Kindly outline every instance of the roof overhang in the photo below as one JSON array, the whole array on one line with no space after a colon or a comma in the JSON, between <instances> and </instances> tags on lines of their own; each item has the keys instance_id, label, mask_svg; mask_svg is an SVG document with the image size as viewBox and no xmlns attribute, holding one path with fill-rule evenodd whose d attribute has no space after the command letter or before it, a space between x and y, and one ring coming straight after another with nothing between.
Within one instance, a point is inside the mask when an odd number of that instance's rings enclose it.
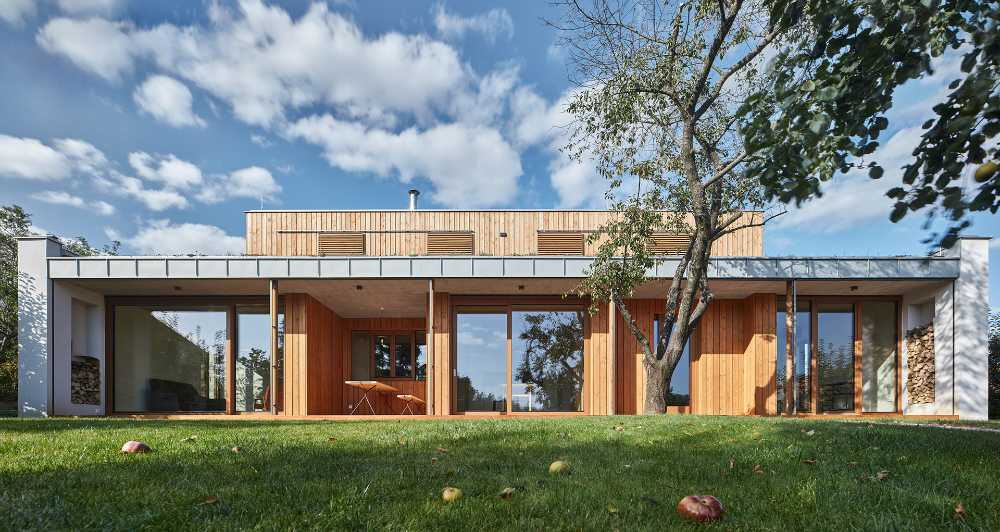
<instances>
[{"instance_id":1,"label":"roof overhang","mask_svg":"<svg viewBox=\"0 0 1000 532\"><path fill-rule=\"evenodd\" d=\"M582 257L265 257L61 257L48 259L48 274L51 279L340 279L537 278L583 278L594 259ZM710 259L708 270L709 279L790 280L881 280L956 279L959 274L959 259L950 257L719 257ZM651 279L667 279L673 276L680 259L675 257L662 260L647 273Z\"/></svg>"}]
</instances>

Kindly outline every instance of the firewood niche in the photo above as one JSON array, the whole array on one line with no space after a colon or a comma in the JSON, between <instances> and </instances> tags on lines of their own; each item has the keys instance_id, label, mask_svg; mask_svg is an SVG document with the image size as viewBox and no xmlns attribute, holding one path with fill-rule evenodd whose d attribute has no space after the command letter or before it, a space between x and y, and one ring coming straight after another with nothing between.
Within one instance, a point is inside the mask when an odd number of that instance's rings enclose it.
<instances>
[{"instance_id":1,"label":"firewood niche","mask_svg":"<svg viewBox=\"0 0 1000 532\"><path fill-rule=\"evenodd\" d=\"M910 404L931 404L935 402L935 373L934 334L933 323L913 328L906 332L907 364L907 389Z\"/></svg>"}]
</instances>

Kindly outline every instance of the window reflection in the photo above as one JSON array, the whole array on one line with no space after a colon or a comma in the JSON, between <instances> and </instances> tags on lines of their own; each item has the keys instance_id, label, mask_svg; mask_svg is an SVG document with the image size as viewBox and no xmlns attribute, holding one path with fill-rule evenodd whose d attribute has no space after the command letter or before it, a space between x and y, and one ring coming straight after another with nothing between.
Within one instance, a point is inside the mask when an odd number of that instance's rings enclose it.
<instances>
[{"instance_id":1,"label":"window reflection","mask_svg":"<svg viewBox=\"0 0 1000 532\"><path fill-rule=\"evenodd\" d=\"M506 398L507 366L506 362L507 334L507 314L467 313L459 313L456 317L456 352L455 385L457 409L461 411L506 411Z\"/></svg>"},{"instance_id":2,"label":"window reflection","mask_svg":"<svg viewBox=\"0 0 1000 532\"><path fill-rule=\"evenodd\" d=\"M517 311L512 313L513 385L511 398L513 411L568 412L582 411L584 364L584 320L583 311L537 311L525 312Z\"/></svg>"},{"instance_id":3,"label":"window reflection","mask_svg":"<svg viewBox=\"0 0 1000 532\"><path fill-rule=\"evenodd\" d=\"M854 409L854 313L852 303L834 304L825 303L817 305L817 364L820 406L821 411L842 411Z\"/></svg>"},{"instance_id":4,"label":"window reflection","mask_svg":"<svg viewBox=\"0 0 1000 532\"><path fill-rule=\"evenodd\" d=\"M375 377L389 377L391 369L390 359L391 355L390 340L391 336L378 335L375 339L373 350L373 364Z\"/></svg>"},{"instance_id":5,"label":"window reflection","mask_svg":"<svg viewBox=\"0 0 1000 532\"><path fill-rule=\"evenodd\" d=\"M798 412L806 412L811 410L811 387L810 376L812 357L810 301L799 300L796 305L796 332L795 336L797 348L794 363L793 394L796 401L796 408ZM776 327L776 349L777 353L776 368L777 394L777 412L785 412L785 407L787 347L787 327L785 305L785 299L782 295L777 302Z\"/></svg>"},{"instance_id":6,"label":"window reflection","mask_svg":"<svg viewBox=\"0 0 1000 532\"><path fill-rule=\"evenodd\" d=\"M665 402L666 406L690 406L690 339L686 342L681 356L673 372L669 386L666 391ZM659 317L653 323L652 345L655 349L659 341ZM691 337L695 334L693 331ZM668 331L668 335L672 331Z\"/></svg>"},{"instance_id":7,"label":"window reflection","mask_svg":"<svg viewBox=\"0 0 1000 532\"><path fill-rule=\"evenodd\" d=\"M269 410L272 394L270 390L271 359L270 354L270 316L267 306L237 307L238 316L237 323L237 344L236 371L235 410L243 412L257 412Z\"/></svg>"}]
</instances>

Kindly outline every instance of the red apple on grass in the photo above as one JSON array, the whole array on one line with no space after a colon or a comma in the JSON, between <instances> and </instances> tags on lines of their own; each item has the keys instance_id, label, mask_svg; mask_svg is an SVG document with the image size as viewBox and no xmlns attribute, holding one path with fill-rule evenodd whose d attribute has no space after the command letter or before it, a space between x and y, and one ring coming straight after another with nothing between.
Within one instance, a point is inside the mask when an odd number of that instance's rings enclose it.
<instances>
[{"instance_id":1,"label":"red apple on grass","mask_svg":"<svg viewBox=\"0 0 1000 532\"><path fill-rule=\"evenodd\" d=\"M125 443L122 448L120 452L127 454L133 454L148 453L153 450L146 444L142 442L138 441L130 440Z\"/></svg>"},{"instance_id":2,"label":"red apple on grass","mask_svg":"<svg viewBox=\"0 0 1000 532\"><path fill-rule=\"evenodd\" d=\"M699 522L706 522L721 519L724 513L723 507L720 501L715 497L708 495L692 495L684 497L678 504L677 509L678 514L687 519Z\"/></svg>"}]
</instances>

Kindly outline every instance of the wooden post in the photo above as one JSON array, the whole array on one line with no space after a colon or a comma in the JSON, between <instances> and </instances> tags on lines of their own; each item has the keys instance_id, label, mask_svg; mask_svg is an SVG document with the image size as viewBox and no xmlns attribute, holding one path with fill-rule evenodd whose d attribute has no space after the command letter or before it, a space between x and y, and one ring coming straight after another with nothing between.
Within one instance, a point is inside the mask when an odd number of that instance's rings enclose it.
<instances>
[{"instance_id":1,"label":"wooden post","mask_svg":"<svg viewBox=\"0 0 1000 532\"><path fill-rule=\"evenodd\" d=\"M433 415L435 406L434 389L434 330L435 324L434 315L435 311L434 306L434 286L433 279L428 279L428 308L426 321L425 364L426 392L425 415Z\"/></svg>"},{"instance_id":2,"label":"wooden post","mask_svg":"<svg viewBox=\"0 0 1000 532\"><path fill-rule=\"evenodd\" d=\"M785 304L786 316L786 359L785 364L786 368L785 397L785 404L784 413L788 415L796 413L797 403L795 396L795 382L794 365L795 353L797 345L796 338L796 327L795 280L787 281L786 288L786 300Z\"/></svg>"},{"instance_id":3,"label":"wooden post","mask_svg":"<svg viewBox=\"0 0 1000 532\"><path fill-rule=\"evenodd\" d=\"M279 369L278 360L278 284L277 280L271 279L269 282L269 301L271 325L270 332L270 357L271 361L270 384L270 408L271 414L278 414L277 404L278 396L277 381L278 383L277 373Z\"/></svg>"},{"instance_id":4,"label":"wooden post","mask_svg":"<svg viewBox=\"0 0 1000 532\"><path fill-rule=\"evenodd\" d=\"M235 414L236 410L235 406L236 386L236 341L238 330L236 305L229 305L227 309L227 330L225 346L226 384L226 413L230 415Z\"/></svg>"},{"instance_id":5,"label":"wooden post","mask_svg":"<svg viewBox=\"0 0 1000 532\"><path fill-rule=\"evenodd\" d=\"M607 348L606 352L608 359L607 363L609 368L608 375L607 398L607 414L612 415L616 414L615 410L616 406L615 402L616 394L616 349L615 326L616 319L614 302L609 300L608 305L608 314L607 318L608 322Z\"/></svg>"}]
</instances>

